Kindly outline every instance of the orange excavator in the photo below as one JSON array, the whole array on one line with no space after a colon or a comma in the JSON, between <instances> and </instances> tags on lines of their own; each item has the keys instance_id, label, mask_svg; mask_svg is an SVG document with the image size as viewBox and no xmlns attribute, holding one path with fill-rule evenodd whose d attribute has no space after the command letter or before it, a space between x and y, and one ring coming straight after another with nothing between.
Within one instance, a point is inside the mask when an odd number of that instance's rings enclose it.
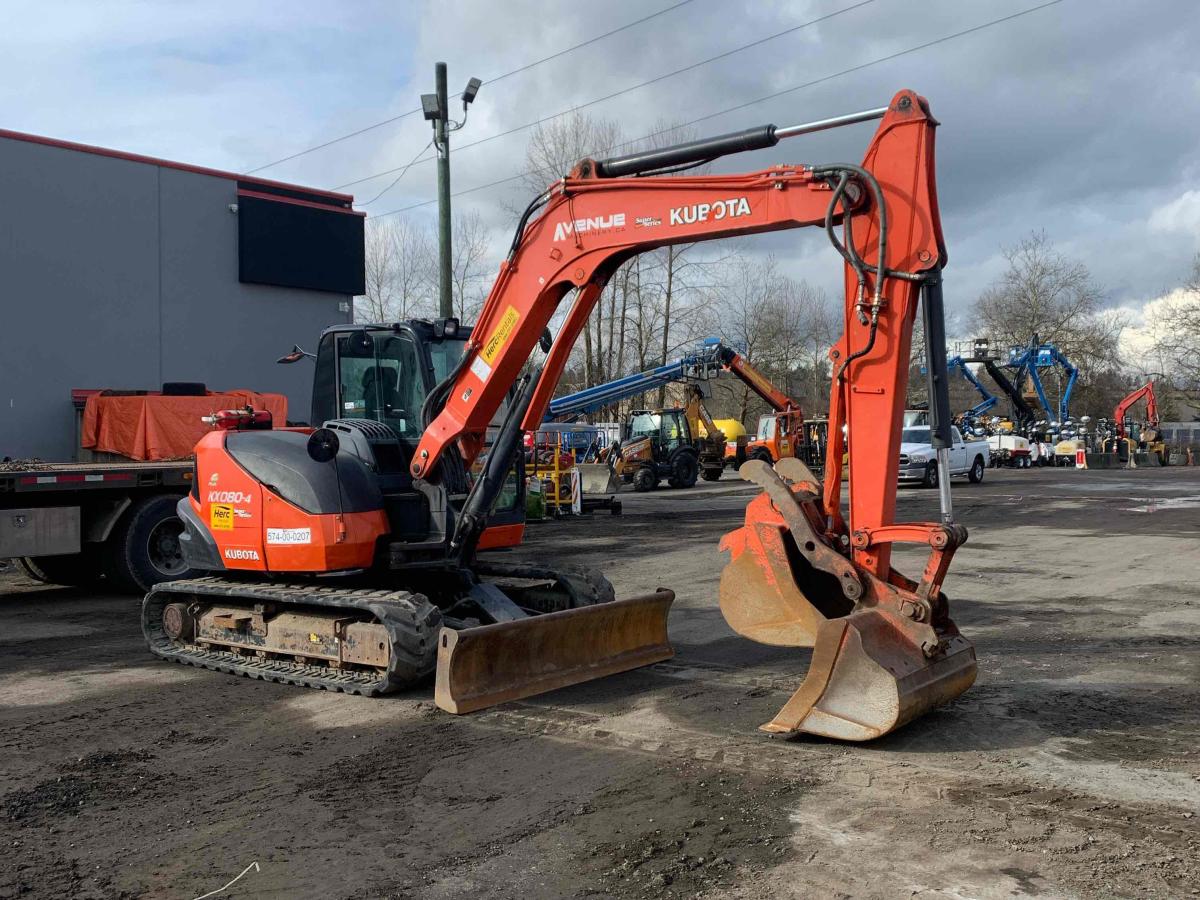
<instances>
[{"instance_id":1,"label":"orange excavator","mask_svg":"<svg viewBox=\"0 0 1200 900\"><path fill-rule=\"evenodd\" d=\"M720 606L732 628L755 641L814 649L807 677L765 730L790 735L807 732L856 741L876 737L963 693L976 677L975 652L950 619L941 582L967 531L952 520L946 463L950 443L940 273L946 259L936 199L933 118L923 97L902 90L887 107L796 126L765 126L622 157L583 160L527 207L476 326L460 341L455 320L374 326L321 339L313 394L327 413L315 432L214 430L197 447L194 492L180 502L184 554L206 577L156 586L143 603L143 627L152 650L164 658L254 677L367 694L385 693L435 674L435 702L460 713L669 658L666 628L670 590L616 601L608 581L593 573L484 562L475 552L519 451L522 432L537 429L576 339L611 276L630 257L653 248L810 226L823 227L845 265L844 333L830 351L833 371L825 484L795 458L744 463L741 475L764 489L721 545L732 556L721 577ZM941 522L895 523L898 457L913 328L919 307L927 330L933 443L942 467ZM860 163L773 166L746 174L679 176L680 171L732 153L771 147L786 138L875 119L882 120ZM891 547L898 542L926 546L930 557L918 580L891 567ZM841 508L844 424L848 432L849 510ZM556 336L547 329L554 311L573 297Z\"/></svg>"},{"instance_id":2,"label":"orange excavator","mask_svg":"<svg viewBox=\"0 0 1200 900\"><path fill-rule=\"evenodd\" d=\"M1149 382L1133 391L1122 399L1115 407L1112 422L1115 437L1110 440L1111 450L1118 453L1133 464L1135 451L1140 450L1156 456L1159 464L1165 463L1165 450L1160 431L1160 419L1153 381ZM1134 432L1132 419L1127 416L1133 406L1142 400L1146 400L1146 414L1144 424Z\"/></svg>"},{"instance_id":3,"label":"orange excavator","mask_svg":"<svg viewBox=\"0 0 1200 900\"><path fill-rule=\"evenodd\" d=\"M1125 396L1114 409L1113 421L1117 436L1123 439L1129 436L1126 424L1126 418L1130 409L1141 400L1146 399L1146 421L1150 428L1158 429L1160 420L1153 380Z\"/></svg>"},{"instance_id":4,"label":"orange excavator","mask_svg":"<svg viewBox=\"0 0 1200 900\"><path fill-rule=\"evenodd\" d=\"M815 462L805 454L807 430L800 404L778 388L757 368L732 348L722 345L720 358L724 368L745 383L755 394L772 408L773 412L760 417L756 433L747 441L744 451L746 458L773 463L787 457L799 457L807 463Z\"/></svg>"}]
</instances>

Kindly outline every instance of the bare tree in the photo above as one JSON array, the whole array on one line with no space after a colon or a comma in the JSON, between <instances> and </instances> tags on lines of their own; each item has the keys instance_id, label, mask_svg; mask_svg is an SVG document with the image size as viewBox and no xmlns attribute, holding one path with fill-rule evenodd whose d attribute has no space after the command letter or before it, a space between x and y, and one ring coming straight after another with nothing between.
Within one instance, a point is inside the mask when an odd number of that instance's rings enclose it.
<instances>
[{"instance_id":1,"label":"bare tree","mask_svg":"<svg viewBox=\"0 0 1200 900\"><path fill-rule=\"evenodd\" d=\"M488 234L477 211L454 215L452 237L453 252L451 276L453 297L458 316L464 323L473 321L480 311L489 289L488 276L490 269L486 264L489 252Z\"/></svg>"},{"instance_id":2,"label":"bare tree","mask_svg":"<svg viewBox=\"0 0 1200 900\"><path fill-rule=\"evenodd\" d=\"M539 124L532 130L526 149L526 162L523 183L531 194L539 194L554 182L568 174L578 161L586 157L600 154L617 145L621 138L621 128L616 121L592 117L575 110L569 114ZM588 385L600 383L611 368L600 361L604 358L604 316L603 303L599 303L583 329L584 347L583 371Z\"/></svg>"},{"instance_id":3,"label":"bare tree","mask_svg":"<svg viewBox=\"0 0 1200 900\"><path fill-rule=\"evenodd\" d=\"M526 149L525 173L522 182L531 195L539 194L554 182L568 174L578 161L586 157L600 154L617 145L621 139L621 129L619 123L613 120L592 117L575 109L569 114L539 124L532 129Z\"/></svg>"},{"instance_id":4,"label":"bare tree","mask_svg":"<svg viewBox=\"0 0 1200 900\"><path fill-rule=\"evenodd\" d=\"M356 298L356 319L380 323L389 320L394 304L395 282L395 244L392 220L370 220L366 223L364 264L365 276L365 292L363 296Z\"/></svg>"},{"instance_id":5,"label":"bare tree","mask_svg":"<svg viewBox=\"0 0 1200 900\"><path fill-rule=\"evenodd\" d=\"M384 322L428 314L432 309L431 296L436 260L436 253L428 230L405 218L368 220L365 238L365 294L357 299L356 308L358 318L369 321Z\"/></svg>"},{"instance_id":6,"label":"bare tree","mask_svg":"<svg viewBox=\"0 0 1200 900\"><path fill-rule=\"evenodd\" d=\"M394 293L396 313L400 319L432 314L434 307L433 298L435 291L437 251L430 231L407 218L395 219L393 234L395 247L394 260Z\"/></svg>"},{"instance_id":7,"label":"bare tree","mask_svg":"<svg viewBox=\"0 0 1200 900\"><path fill-rule=\"evenodd\" d=\"M1059 253L1044 232L1034 232L1012 247L1003 249L1009 266L999 279L980 296L972 318L978 336L988 336L996 347L1026 347L1035 335L1043 342L1055 343L1080 371L1076 395L1078 409L1099 410L1109 405L1111 389L1102 387L1121 367L1119 339L1127 323L1122 314L1102 309L1102 290L1095 284L1086 266Z\"/></svg>"},{"instance_id":8,"label":"bare tree","mask_svg":"<svg viewBox=\"0 0 1200 900\"><path fill-rule=\"evenodd\" d=\"M1156 305L1153 320L1148 323L1154 340L1154 351L1161 361L1160 365L1172 380L1183 388L1200 389L1200 253L1194 258L1192 273L1183 288Z\"/></svg>"},{"instance_id":9,"label":"bare tree","mask_svg":"<svg viewBox=\"0 0 1200 900\"><path fill-rule=\"evenodd\" d=\"M1088 358L1107 363L1117 361L1117 342L1124 323L1104 315L1101 309L1102 290L1094 283L1086 266L1059 253L1044 232L1034 232L1014 246L1003 249L1009 267L998 280L981 295L974 311L973 321L978 331L990 337L998 346L1026 346L1035 333L1043 341L1057 344L1069 357Z\"/></svg>"},{"instance_id":10,"label":"bare tree","mask_svg":"<svg viewBox=\"0 0 1200 900\"><path fill-rule=\"evenodd\" d=\"M840 327L837 307L825 290L782 274L774 257L739 257L724 264L725 278L713 326L755 367L810 416L827 410L831 370L828 351ZM767 405L739 381L722 377L714 387L713 412L727 412L752 429L760 415L769 411Z\"/></svg>"}]
</instances>

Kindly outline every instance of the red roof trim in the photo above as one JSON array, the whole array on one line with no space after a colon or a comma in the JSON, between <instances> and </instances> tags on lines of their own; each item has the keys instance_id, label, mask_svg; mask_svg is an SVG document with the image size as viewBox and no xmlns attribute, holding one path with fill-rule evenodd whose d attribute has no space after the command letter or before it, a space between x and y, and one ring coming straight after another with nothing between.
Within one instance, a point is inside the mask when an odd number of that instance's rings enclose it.
<instances>
[{"instance_id":1,"label":"red roof trim","mask_svg":"<svg viewBox=\"0 0 1200 900\"><path fill-rule=\"evenodd\" d=\"M316 203L272 193L268 193L239 189L236 195L240 197L249 197L307 207L344 214L366 217L366 212L336 207L325 204Z\"/></svg>"},{"instance_id":2,"label":"red roof trim","mask_svg":"<svg viewBox=\"0 0 1200 900\"><path fill-rule=\"evenodd\" d=\"M353 204L353 195L339 193L198 166L132 153L4 129L0 129L0 138L4 138L135 162L231 180L255 183L266 186L310 193Z\"/></svg>"}]
</instances>

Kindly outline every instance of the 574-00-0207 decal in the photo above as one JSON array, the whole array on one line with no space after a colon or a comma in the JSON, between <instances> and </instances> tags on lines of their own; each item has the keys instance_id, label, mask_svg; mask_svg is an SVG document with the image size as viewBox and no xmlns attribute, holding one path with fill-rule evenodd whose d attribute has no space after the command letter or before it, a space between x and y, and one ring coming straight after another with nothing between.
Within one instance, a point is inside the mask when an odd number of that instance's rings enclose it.
<instances>
[{"instance_id":1,"label":"574-00-0207 decal","mask_svg":"<svg viewBox=\"0 0 1200 900\"><path fill-rule=\"evenodd\" d=\"M310 544L312 540L311 528L306 527L302 528L266 528L266 540L267 544L284 545Z\"/></svg>"}]
</instances>

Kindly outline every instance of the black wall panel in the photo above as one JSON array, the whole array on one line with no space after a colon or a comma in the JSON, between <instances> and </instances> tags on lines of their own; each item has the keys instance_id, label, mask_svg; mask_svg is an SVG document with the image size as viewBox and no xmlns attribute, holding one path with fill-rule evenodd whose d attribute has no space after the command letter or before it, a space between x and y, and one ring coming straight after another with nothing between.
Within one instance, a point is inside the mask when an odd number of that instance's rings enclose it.
<instances>
[{"instance_id":1,"label":"black wall panel","mask_svg":"<svg viewBox=\"0 0 1200 900\"><path fill-rule=\"evenodd\" d=\"M364 217L336 210L238 195L239 281L244 282L357 295L365 293L364 238Z\"/></svg>"}]
</instances>

